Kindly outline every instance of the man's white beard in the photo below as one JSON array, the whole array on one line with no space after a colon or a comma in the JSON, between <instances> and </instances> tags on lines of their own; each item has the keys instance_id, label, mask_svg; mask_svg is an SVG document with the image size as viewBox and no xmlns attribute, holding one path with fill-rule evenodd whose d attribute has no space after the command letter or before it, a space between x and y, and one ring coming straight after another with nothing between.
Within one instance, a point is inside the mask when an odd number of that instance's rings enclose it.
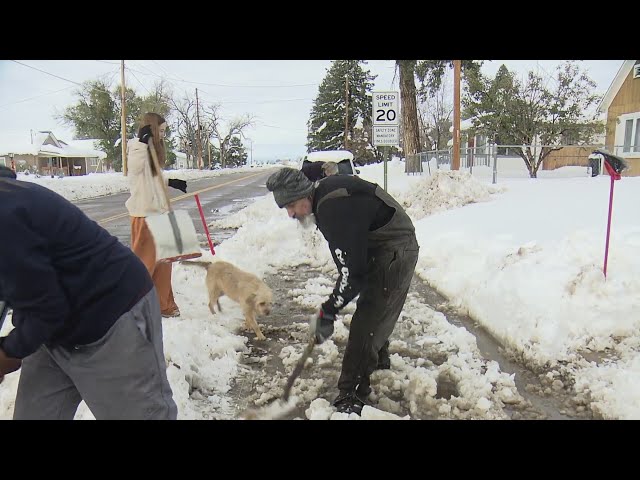
<instances>
[{"instance_id":1,"label":"man's white beard","mask_svg":"<svg viewBox=\"0 0 640 480\"><path fill-rule=\"evenodd\" d=\"M315 218L314 214L309 214L307 215L306 215L302 218L298 218L298 223L304 230L308 230L313 228L316 224Z\"/></svg>"}]
</instances>

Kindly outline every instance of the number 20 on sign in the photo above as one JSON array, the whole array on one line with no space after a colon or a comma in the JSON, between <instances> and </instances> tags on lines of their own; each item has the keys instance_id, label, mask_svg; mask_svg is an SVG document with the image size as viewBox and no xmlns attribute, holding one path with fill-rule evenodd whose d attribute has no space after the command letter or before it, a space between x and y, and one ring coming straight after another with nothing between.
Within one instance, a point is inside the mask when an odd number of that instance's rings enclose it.
<instances>
[{"instance_id":1,"label":"number 20 on sign","mask_svg":"<svg viewBox=\"0 0 640 480\"><path fill-rule=\"evenodd\" d=\"M399 92L393 91L386 91L384 92L373 92L373 125L399 125L398 112L398 104Z\"/></svg>"}]
</instances>

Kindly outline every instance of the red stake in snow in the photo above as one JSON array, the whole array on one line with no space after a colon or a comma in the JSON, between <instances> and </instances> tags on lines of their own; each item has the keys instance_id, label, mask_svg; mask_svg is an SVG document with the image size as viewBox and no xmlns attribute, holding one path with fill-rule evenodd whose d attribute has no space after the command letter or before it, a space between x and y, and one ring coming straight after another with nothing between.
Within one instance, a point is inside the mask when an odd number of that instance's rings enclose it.
<instances>
[{"instance_id":1,"label":"red stake in snow","mask_svg":"<svg viewBox=\"0 0 640 480\"><path fill-rule=\"evenodd\" d=\"M596 153L601 154L604 158L604 165L611 178L608 217L606 239L603 271L606 280L607 272L607 268L609 244L613 197L614 189L614 182L621 179L620 173L628 167L628 166L625 160L621 158L603 151L596 151L592 153Z\"/></svg>"},{"instance_id":2,"label":"red stake in snow","mask_svg":"<svg viewBox=\"0 0 640 480\"><path fill-rule=\"evenodd\" d=\"M206 234L212 255L215 255L215 253L212 241L210 237L210 234L206 222L199 198L199 197L196 193L194 196L196 200L200 215Z\"/></svg>"}]
</instances>

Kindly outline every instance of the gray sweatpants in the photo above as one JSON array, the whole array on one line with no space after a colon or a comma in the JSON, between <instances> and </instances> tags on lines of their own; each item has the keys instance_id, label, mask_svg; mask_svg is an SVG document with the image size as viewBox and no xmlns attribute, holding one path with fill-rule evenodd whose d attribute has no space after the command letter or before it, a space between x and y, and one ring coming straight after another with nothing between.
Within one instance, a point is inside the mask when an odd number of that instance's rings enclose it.
<instances>
[{"instance_id":1,"label":"gray sweatpants","mask_svg":"<svg viewBox=\"0 0 640 480\"><path fill-rule=\"evenodd\" d=\"M73 419L80 401L84 400L96 419L177 419L177 409L167 377L162 338L162 319L156 290L155 287L128 312L122 315L105 335L96 342L67 349L60 347L49 348L43 345L34 353L23 360L14 411L13 419Z\"/></svg>"}]
</instances>

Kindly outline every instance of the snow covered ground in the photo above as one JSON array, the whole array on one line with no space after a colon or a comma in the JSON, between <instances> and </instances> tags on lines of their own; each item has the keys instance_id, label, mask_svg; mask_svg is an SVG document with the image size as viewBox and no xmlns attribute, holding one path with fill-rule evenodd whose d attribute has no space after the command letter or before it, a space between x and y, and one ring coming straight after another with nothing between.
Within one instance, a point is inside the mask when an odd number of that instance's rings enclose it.
<instances>
[{"instance_id":1,"label":"snow covered ground","mask_svg":"<svg viewBox=\"0 0 640 480\"><path fill-rule=\"evenodd\" d=\"M521 175L501 175L493 186L489 167L475 167L472 174L431 169L431 174L406 176L401 161L388 163L389 192L402 202L413 219L421 248L417 274L449 298L460 311L467 312L517 358L534 368L545 369L555 384L570 385L595 414L604 418L640 419L640 224L636 206L640 204L640 177L616 181L607 280L602 273L610 177L588 177L584 167L567 167L551 172L541 171L537 180ZM410 418L422 418L424 409L437 413L437 418L507 418L503 408L521 400L512 376L500 371L498 363L482 359L473 336L463 328L452 325L416 295L410 294L392 339L392 370L374 373L373 388L379 409L367 408L361 418L396 418L398 397L409 403ZM174 269L174 291L183 316L163 321L168 374L181 419L235 418L229 392L242 367L240 360L248 338L237 333L243 320L240 308L224 296L220 301L224 311L214 317L208 311L203 269L177 264ZM243 210L218 222L218 226L239 228L236 234L216 248L216 256L262 277L268 274L288 275L299 269L314 268L321 273L289 291L290 303L315 309L328 295L337 272L321 233L301 228L276 206L270 193ZM307 408L306 418L345 418L317 394L324 380L320 377L294 385L293 396ZM0 418L10 418L19 372L7 376L0 388ZM349 305L338 319L334 341L345 339L354 305ZM443 378L456 381L458 394L448 399L436 397L436 386ZM280 355L289 371L303 349L283 344ZM383 164L360 167L362 177L383 184ZM336 361L338 348L332 339L321 346L319 362ZM438 365L414 355L419 347L442 353L443 362ZM71 199L81 198L76 189L56 190ZM84 404L75 418L93 418ZM51 189L71 178L46 180ZM261 405L276 397L274 391L263 393Z\"/></svg>"}]
</instances>

